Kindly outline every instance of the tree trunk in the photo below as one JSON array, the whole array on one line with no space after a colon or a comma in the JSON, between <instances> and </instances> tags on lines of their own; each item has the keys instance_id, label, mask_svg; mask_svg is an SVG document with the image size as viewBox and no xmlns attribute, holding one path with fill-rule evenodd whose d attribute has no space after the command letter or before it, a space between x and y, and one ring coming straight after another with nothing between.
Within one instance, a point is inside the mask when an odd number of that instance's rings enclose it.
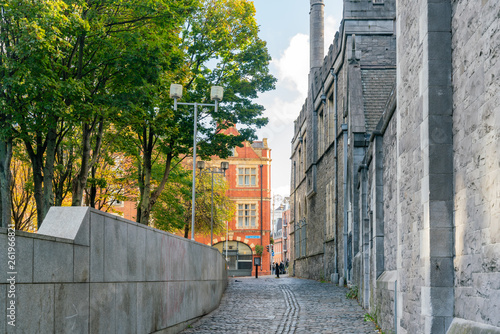
<instances>
[{"instance_id":1,"label":"tree trunk","mask_svg":"<svg viewBox=\"0 0 500 334\"><path fill-rule=\"evenodd\" d=\"M68 154L68 158L66 162L64 158L64 153L61 147L58 147L56 157L56 165L62 165L64 168L64 170L57 181L54 177L54 195L55 199L54 206L61 206L64 199L66 195L69 190L67 186L66 181L72 179L73 159L73 147L71 146Z\"/></svg>"},{"instance_id":2,"label":"tree trunk","mask_svg":"<svg viewBox=\"0 0 500 334\"><path fill-rule=\"evenodd\" d=\"M83 123L82 140L82 150L81 167L79 172L72 183L72 206L81 206L83 202L83 194L87 181L89 172L91 167L94 166L97 160L101 146L104 129L103 119L101 118L98 122L99 129L96 134L96 141L92 158L91 160L91 139L93 130L95 127L97 119L91 126L87 123Z\"/></svg>"},{"instance_id":3,"label":"tree trunk","mask_svg":"<svg viewBox=\"0 0 500 334\"><path fill-rule=\"evenodd\" d=\"M38 222L42 222L46 214L50 208L54 203L53 185L55 156L57 148L57 134L56 129L49 129L46 140L47 144L45 162L43 170L43 185L44 207L44 211L45 213L41 221Z\"/></svg>"},{"instance_id":4,"label":"tree trunk","mask_svg":"<svg viewBox=\"0 0 500 334\"><path fill-rule=\"evenodd\" d=\"M171 167L172 153L168 153L166 159L164 173L161 181L157 188L152 193L151 184L151 180L152 160L154 145L156 140L155 135L150 126L143 129L142 140L142 146L143 156L144 156L140 183L141 191L141 196L140 203L137 210L137 222L148 225L150 218L151 209L155 204L164 188L168 179Z\"/></svg>"},{"instance_id":5,"label":"tree trunk","mask_svg":"<svg viewBox=\"0 0 500 334\"><path fill-rule=\"evenodd\" d=\"M53 184L54 168L55 154L57 147L57 133L55 128L49 128L45 137L45 143L43 140L43 133L36 133L36 153L33 147L30 140L24 139L25 146L33 168L34 184L34 194L37 210L37 218L38 228L40 228L44 218L50 207L53 203ZM57 125L57 121L53 120L52 123Z\"/></svg>"},{"instance_id":6,"label":"tree trunk","mask_svg":"<svg viewBox=\"0 0 500 334\"><path fill-rule=\"evenodd\" d=\"M143 153L144 157L143 162L143 189L142 196L140 202L140 218L139 223L146 225L148 225L150 216L151 180L152 160L152 154L153 144L152 146L153 134L150 128L149 135L146 135L146 131L144 132L143 139Z\"/></svg>"},{"instance_id":7,"label":"tree trunk","mask_svg":"<svg viewBox=\"0 0 500 334\"><path fill-rule=\"evenodd\" d=\"M96 208L96 204L95 202L97 194L97 186L95 182L93 182L90 187L90 196L89 203L90 207L95 208ZM95 174L96 170L95 166L92 166L91 171L91 175L93 180L95 180Z\"/></svg>"},{"instance_id":8,"label":"tree trunk","mask_svg":"<svg viewBox=\"0 0 500 334\"><path fill-rule=\"evenodd\" d=\"M4 227L8 227L11 221L11 204L10 185L12 181L11 178L10 168L12 157L12 140L8 139L7 141L0 141L0 195L1 199L0 212L1 215L0 226Z\"/></svg>"}]
</instances>

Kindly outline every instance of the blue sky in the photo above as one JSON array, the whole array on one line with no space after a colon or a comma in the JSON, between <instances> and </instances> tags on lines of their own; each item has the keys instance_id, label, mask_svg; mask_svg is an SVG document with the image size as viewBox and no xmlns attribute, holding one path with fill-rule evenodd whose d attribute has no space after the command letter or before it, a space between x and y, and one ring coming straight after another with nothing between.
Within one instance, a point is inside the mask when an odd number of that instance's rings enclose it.
<instances>
[{"instance_id":1,"label":"blue sky","mask_svg":"<svg viewBox=\"0 0 500 334\"><path fill-rule=\"evenodd\" d=\"M306 97L307 91L307 77L309 70L309 18L310 0L254 0L257 22L260 28L259 36L267 42L269 52L273 60L270 65L270 71L278 80L276 90L262 94L257 101L266 108L265 115L270 121L266 127L258 131L259 140L267 137L271 149L272 165L271 187L274 194L288 196L290 191L290 165L291 141L293 134L293 122L297 117ZM325 0L325 53L333 40L335 33L338 29L342 15L342 0Z\"/></svg>"}]
</instances>

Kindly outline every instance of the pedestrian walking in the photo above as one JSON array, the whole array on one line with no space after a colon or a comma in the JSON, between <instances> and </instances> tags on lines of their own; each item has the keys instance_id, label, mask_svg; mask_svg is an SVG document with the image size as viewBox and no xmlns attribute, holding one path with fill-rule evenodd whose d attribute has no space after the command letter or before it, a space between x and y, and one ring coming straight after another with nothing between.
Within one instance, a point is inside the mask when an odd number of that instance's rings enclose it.
<instances>
[{"instance_id":1,"label":"pedestrian walking","mask_svg":"<svg viewBox=\"0 0 500 334\"><path fill-rule=\"evenodd\" d=\"M279 267L280 267L280 273L283 274L284 274L284 264L281 260Z\"/></svg>"},{"instance_id":2,"label":"pedestrian walking","mask_svg":"<svg viewBox=\"0 0 500 334\"><path fill-rule=\"evenodd\" d=\"M280 268L279 270L279 265L276 261L275 269L277 277L278 278L279 278Z\"/></svg>"}]
</instances>

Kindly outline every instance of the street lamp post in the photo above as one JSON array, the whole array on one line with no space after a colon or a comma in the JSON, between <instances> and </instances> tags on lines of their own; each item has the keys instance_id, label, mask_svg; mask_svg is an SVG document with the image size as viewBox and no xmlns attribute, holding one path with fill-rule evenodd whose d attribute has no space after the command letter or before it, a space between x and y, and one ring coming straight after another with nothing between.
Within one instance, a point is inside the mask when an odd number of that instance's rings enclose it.
<instances>
[{"instance_id":1,"label":"street lamp post","mask_svg":"<svg viewBox=\"0 0 500 334\"><path fill-rule=\"evenodd\" d=\"M213 201L213 196L214 174L217 174L216 173L225 175L226 170L230 167L228 162L221 162L221 171L214 170L213 168L210 168L209 172L211 173L211 241L210 245L213 246L213 212L214 208ZM200 169L200 174L202 171L205 167L205 162L203 161L198 161L197 164L197 168Z\"/></svg>"},{"instance_id":2,"label":"street lamp post","mask_svg":"<svg viewBox=\"0 0 500 334\"><path fill-rule=\"evenodd\" d=\"M211 100L215 101L215 104L197 103L188 103L180 102L176 101L182 97L182 85L178 84L171 84L170 89L170 98L174 98L174 110L177 111L177 105L190 105L194 106L194 123L193 146L193 174L192 181L193 179L192 192L192 212L191 235L191 240L195 241L194 237L195 215L195 189L196 171L195 167L196 161L196 154L197 144L196 140L197 134L197 110L198 106L204 107L215 106L215 112L217 113L218 106L218 102L222 100L223 94L223 88L219 86L211 86Z\"/></svg>"}]
</instances>

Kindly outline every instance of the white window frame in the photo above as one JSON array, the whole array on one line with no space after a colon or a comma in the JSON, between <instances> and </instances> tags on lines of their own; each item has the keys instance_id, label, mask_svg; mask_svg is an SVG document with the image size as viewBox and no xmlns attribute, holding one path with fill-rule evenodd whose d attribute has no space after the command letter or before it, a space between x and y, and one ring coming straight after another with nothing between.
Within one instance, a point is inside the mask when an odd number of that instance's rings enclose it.
<instances>
[{"instance_id":1,"label":"white window frame","mask_svg":"<svg viewBox=\"0 0 500 334\"><path fill-rule=\"evenodd\" d=\"M258 184L258 177L257 168L255 167L241 166L243 167L238 167L238 186L247 187L256 187Z\"/></svg>"},{"instance_id":2,"label":"white window frame","mask_svg":"<svg viewBox=\"0 0 500 334\"><path fill-rule=\"evenodd\" d=\"M254 229L258 227L258 207L257 203L253 202L247 202L243 203L237 203L237 213L236 211L237 219L237 225L238 229Z\"/></svg>"}]
</instances>

